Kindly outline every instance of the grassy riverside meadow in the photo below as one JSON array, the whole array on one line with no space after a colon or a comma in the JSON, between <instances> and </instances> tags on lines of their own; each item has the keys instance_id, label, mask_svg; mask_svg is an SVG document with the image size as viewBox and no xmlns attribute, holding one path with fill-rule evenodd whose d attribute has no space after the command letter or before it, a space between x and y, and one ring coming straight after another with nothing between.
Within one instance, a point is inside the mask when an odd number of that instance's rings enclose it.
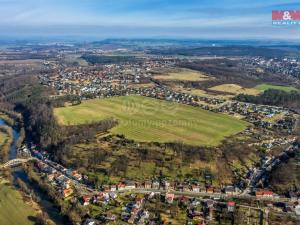
<instances>
[{"instance_id":1,"label":"grassy riverside meadow","mask_svg":"<svg viewBox=\"0 0 300 225\"><path fill-rule=\"evenodd\" d=\"M36 215L35 209L28 204L24 202L20 193L12 188L8 183L4 181L0 181L0 216L0 224L3 225L32 225L36 223L32 220L30 220L30 217L34 218Z\"/></svg>"},{"instance_id":2,"label":"grassy riverside meadow","mask_svg":"<svg viewBox=\"0 0 300 225\"><path fill-rule=\"evenodd\" d=\"M262 84L258 85L254 88L261 91L264 91L270 89L274 89L288 92L295 91L300 91L300 90L294 87L290 86L281 86L275 85L265 84Z\"/></svg>"},{"instance_id":3,"label":"grassy riverside meadow","mask_svg":"<svg viewBox=\"0 0 300 225\"><path fill-rule=\"evenodd\" d=\"M90 123L113 117L119 121L119 125L110 130L112 134L121 134L130 139L143 142L182 142L194 145L203 145L214 146L219 144L224 138L238 133L244 130L250 124L246 122L227 115L215 113L191 106L145 97L132 95L132 96L115 97L103 99L95 99L83 101L80 105L63 107L54 109L54 113L61 125L72 125Z\"/></svg>"},{"instance_id":4,"label":"grassy riverside meadow","mask_svg":"<svg viewBox=\"0 0 300 225\"><path fill-rule=\"evenodd\" d=\"M8 138L8 135L0 131L0 148L1 146L1 145L5 143L5 142Z\"/></svg>"}]
</instances>

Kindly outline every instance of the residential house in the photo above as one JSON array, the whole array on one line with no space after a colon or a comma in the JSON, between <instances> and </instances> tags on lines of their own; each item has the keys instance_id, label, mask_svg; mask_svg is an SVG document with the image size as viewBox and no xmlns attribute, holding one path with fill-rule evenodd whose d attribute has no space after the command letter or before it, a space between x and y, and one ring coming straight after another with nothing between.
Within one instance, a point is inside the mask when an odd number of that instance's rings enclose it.
<instances>
[{"instance_id":1,"label":"residential house","mask_svg":"<svg viewBox=\"0 0 300 225\"><path fill-rule=\"evenodd\" d=\"M211 187L207 187L206 190L207 193L214 193L214 187L210 186Z\"/></svg>"},{"instance_id":2,"label":"residential house","mask_svg":"<svg viewBox=\"0 0 300 225\"><path fill-rule=\"evenodd\" d=\"M90 219L86 219L82 224L83 225L95 225L96 224L94 220Z\"/></svg>"},{"instance_id":3,"label":"residential house","mask_svg":"<svg viewBox=\"0 0 300 225\"><path fill-rule=\"evenodd\" d=\"M161 184L157 181L153 181L152 184L152 188L155 189L159 189L160 185Z\"/></svg>"},{"instance_id":4,"label":"residential house","mask_svg":"<svg viewBox=\"0 0 300 225\"><path fill-rule=\"evenodd\" d=\"M112 199L116 199L117 198L117 194L114 192L110 192L109 195Z\"/></svg>"},{"instance_id":5,"label":"residential house","mask_svg":"<svg viewBox=\"0 0 300 225\"><path fill-rule=\"evenodd\" d=\"M296 205L295 208L295 212L297 216L300 216L300 205Z\"/></svg>"},{"instance_id":6,"label":"residential house","mask_svg":"<svg viewBox=\"0 0 300 225\"><path fill-rule=\"evenodd\" d=\"M49 182L50 180L50 182L54 180L55 174L47 174L47 178Z\"/></svg>"},{"instance_id":7,"label":"residential house","mask_svg":"<svg viewBox=\"0 0 300 225\"><path fill-rule=\"evenodd\" d=\"M125 190L126 185L124 183L120 183L117 185L117 189L120 190L120 191Z\"/></svg>"},{"instance_id":8,"label":"residential house","mask_svg":"<svg viewBox=\"0 0 300 225\"><path fill-rule=\"evenodd\" d=\"M151 189L151 182L147 181L146 181L144 185L144 188L147 189Z\"/></svg>"},{"instance_id":9,"label":"residential house","mask_svg":"<svg viewBox=\"0 0 300 225\"><path fill-rule=\"evenodd\" d=\"M174 199L175 195L172 193L167 192L165 198L167 203L172 204Z\"/></svg>"},{"instance_id":10,"label":"residential house","mask_svg":"<svg viewBox=\"0 0 300 225\"><path fill-rule=\"evenodd\" d=\"M234 194L237 192L235 187L233 186L226 186L224 189L225 194L233 195Z\"/></svg>"},{"instance_id":11,"label":"residential house","mask_svg":"<svg viewBox=\"0 0 300 225\"><path fill-rule=\"evenodd\" d=\"M89 205L91 200L91 196L87 195L86 195L82 197L83 203L84 207L85 206Z\"/></svg>"},{"instance_id":12,"label":"residential house","mask_svg":"<svg viewBox=\"0 0 300 225\"><path fill-rule=\"evenodd\" d=\"M163 184L164 186L164 190L168 190L170 186L170 182L165 180Z\"/></svg>"},{"instance_id":13,"label":"residential house","mask_svg":"<svg viewBox=\"0 0 300 225\"><path fill-rule=\"evenodd\" d=\"M135 206L134 204L135 208L141 208L143 203L144 203L144 199L142 198L136 198L135 201Z\"/></svg>"},{"instance_id":14,"label":"residential house","mask_svg":"<svg viewBox=\"0 0 300 225\"><path fill-rule=\"evenodd\" d=\"M200 187L197 185L192 185L191 188L193 192L200 192Z\"/></svg>"},{"instance_id":15,"label":"residential house","mask_svg":"<svg viewBox=\"0 0 300 225\"><path fill-rule=\"evenodd\" d=\"M62 192L63 197L66 198L72 195L73 193L73 189L71 188L65 188L67 189L63 189Z\"/></svg>"},{"instance_id":16,"label":"residential house","mask_svg":"<svg viewBox=\"0 0 300 225\"><path fill-rule=\"evenodd\" d=\"M272 198L274 197L274 193L272 191L266 190L258 190L260 191L256 191L256 197L268 198Z\"/></svg>"},{"instance_id":17,"label":"residential house","mask_svg":"<svg viewBox=\"0 0 300 225\"><path fill-rule=\"evenodd\" d=\"M136 187L136 186L135 182L129 181L127 181L125 185L125 190L129 190L137 188Z\"/></svg>"}]
</instances>

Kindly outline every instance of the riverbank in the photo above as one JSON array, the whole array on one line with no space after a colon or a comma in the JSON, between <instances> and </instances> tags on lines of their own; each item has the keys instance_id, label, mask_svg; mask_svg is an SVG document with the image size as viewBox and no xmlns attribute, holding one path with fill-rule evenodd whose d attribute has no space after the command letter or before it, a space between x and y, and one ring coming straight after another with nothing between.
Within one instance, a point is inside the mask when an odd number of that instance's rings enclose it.
<instances>
[{"instance_id":1,"label":"riverbank","mask_svg":"<svg viewBox=\"0 0 300 225\"><path fill-rule=\"evenodd\" d=\"M25 188L33 193L33 197L35 201L39 207L40 211L43 212L43 220L48 222L50 221L55 224L58 225L69 225L70 223L68 219L65 216L61 215L59 208L49 196L47 192L36 182L30 178L23 168L19 168L13 172L14 180L18 179L22 181L26 186ZM14 183L18 183L20 182L16 182Z\"/></svg>"},{"instance_id":2,"label":"riverbank","mask_svg":"<svg viewBox=\"0 0 300 225\"><path fill-rule=\"evenodd\" d=\"M4 120L0 118L0 162L4 163L5 162L10 159L9 153L10 155L10 148L13 142L13 129L9 126L7 124Z\"/></svg>"},{"instance_id":3,"label":"riverbank","mask_svg":"<svg viewBox=\"0 0 300 225\"><path fill-rule=\"evenodd\" d=\"M48 221L46 224L51 224L62 225L69 224L61 214L58 209L45 193L37 186L31 183L27 175L23 169L19 168L15 168L12 171L0 172L0 225L18 225L20 224L29 225ZM5 161L17 158L18 152L18 142L20 142L20 128L15 126L11 126L4 120L0 118L0 125L7 127L11 130L10 143L6 145L7 156Z\"/></svg>"},{"instance_id":4,"label":"riverbank","mask_svg":"<svg viewBox=\"0 0 300 225\"><path fill-rule=\"evenodd\" d=\"M12 127L13 126L15 125L15 121L10 117L4 113L2 112L0 112L0 120L1 120L6 124L7 124Z\"/></svg>"},{"instance_id":5,"label":"riverbank","mask_svg":"<svg viewBox=\"0 0 300 225\"><path fill-rule=\"evenodd\" d=\"M26 199L22 196L20 192L15 189L8 181L4 179L0 179L0 222L1 225L31 225L35 224L37 214L39 213L38 205L37 205L32 201L28 198Z\"/></svg>"},{"instance_id":6,"label":"riverbank","mask_svg":"<svg viewBox=\"0 0 300 225\"><path fill-rule=\"evenodd\" d=\"M4 132L0 131L0 146L1 146L6 143L7 139L8 139L8 135Z\"/></svg>"}]
</instances>

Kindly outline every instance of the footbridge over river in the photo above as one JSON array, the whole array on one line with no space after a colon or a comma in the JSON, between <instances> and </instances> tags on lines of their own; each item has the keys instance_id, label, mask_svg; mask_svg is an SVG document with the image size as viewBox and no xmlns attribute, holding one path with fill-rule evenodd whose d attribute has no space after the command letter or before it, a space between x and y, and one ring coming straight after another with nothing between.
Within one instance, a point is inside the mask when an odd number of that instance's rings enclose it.
<instances>
[{"instance_id":1,"label":"footbridge over river","mask_svg":"<svg viewBox=\"0 0 300 225\"><path fill-rule=\"evenodd\" d=\"M31 157L29 158L18 158L10 160L5 163L0 165L0 169L6 169L4 168L14 167L30 161L37 160L36 158Z\"/></svg>"}]
</instances>

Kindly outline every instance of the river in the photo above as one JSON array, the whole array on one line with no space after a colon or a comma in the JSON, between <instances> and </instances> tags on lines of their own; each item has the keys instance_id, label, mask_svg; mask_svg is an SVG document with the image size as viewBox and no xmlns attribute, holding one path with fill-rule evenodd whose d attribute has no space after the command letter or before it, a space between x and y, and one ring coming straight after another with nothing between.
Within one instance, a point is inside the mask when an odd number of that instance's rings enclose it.
<instances>
[{"instance_id":1,"label":"river","mask_svg":"<svg viewBox=\"0 0 300 225\"><path fill-rule=\"evenodd\" d=\"M58 225L65 225L70 224L68 220L60 214L59 210L53 203L49 198L46 193L42 190L36 185L30 182L27 175L23 169L19 168L14 168L12 173L14 178L15 179L19 178L20 179L27 184L28 187L32 190L33 190L34 194L40 199L38 203L41 209L48 214L51 219ZM13 141L10 148L9 156L9 160L14 159L17 157L17 142L20 135L19 131L16 127L11 127L13 131ZM4 120L0 119L0 126L3 125L9 126Z\"/></svg>"},{"instance_id":2,"label":"river","mask_svg":"<svg viewBox=\"0 0 300 225\"><path fill-rule=\"evenodd\" d=\"M13 140L13 141L10 148L9 155L9 160L14 159L17 157L17 142L19 138L20 134L18 130L16 128L12 127L10 128L12 128ZM0 119L0 126L3 125L10 126L2 119Z\"/></svg>"}]
</instances>

